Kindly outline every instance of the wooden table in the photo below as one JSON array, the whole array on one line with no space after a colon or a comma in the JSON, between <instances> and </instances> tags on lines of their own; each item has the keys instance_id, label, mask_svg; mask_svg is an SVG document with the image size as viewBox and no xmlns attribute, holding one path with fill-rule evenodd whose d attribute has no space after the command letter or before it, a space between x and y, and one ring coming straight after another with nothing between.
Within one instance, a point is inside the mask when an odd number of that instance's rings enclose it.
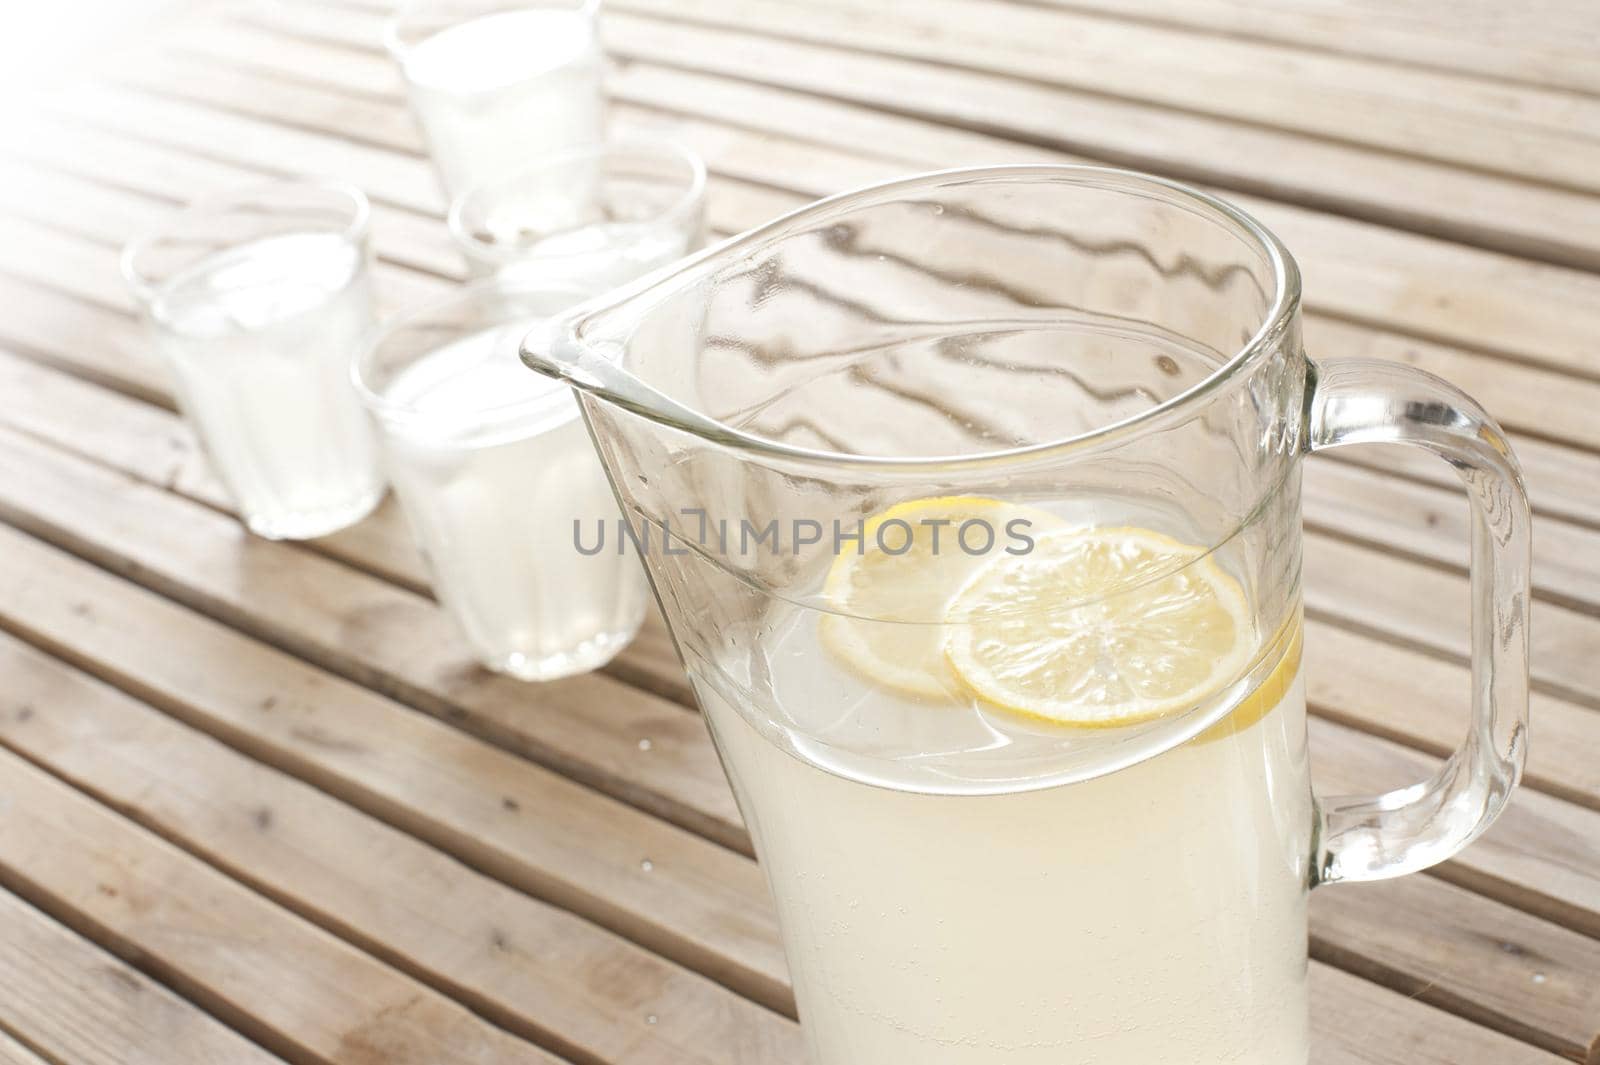
<instances>
[{"instance_id":1,"label":"wooden table","mask_svg":"<svg viewBox=\"0 0 1600 1065\"><path fill-rule=\"evenodd\" d=\"M199 191L300 171L360 182L373 198L385 301L405 306L459 279L433 180L379 40L380 0L282 0L190 16L100 59L99 80L49 94L8 124L0 149L0 980L0 1063L452 1062L799 1063L797 1029L770 906L731 799L659 624L604 673L531 688L475 670L439 611L393 508L347 533L309 544L269 543L244 534L173 405L166 376L140 339L115 267L119 245ZM1369 354L1432 368L1475 393L1513 432L1539 516L1534 582L1534 739L1525 786L1499 825L1463 855L1423 876L1317 893L1312 921L1318 1065L1530 1065L1600 1061L1600 130L1600 15L1588 0L1388 6L1373 0L1144 0L1133 15L1120 0L607 0L616 127L687 140L709 159L713 227L734 232L823 193L909 171L972 163L1091 159L1153 170L1218 188L1280 232L1304 265L1312 353ZM1446 466L1387 451L1308 463L1306 576L1314 749L1324 790L1364 789L1420 779L1456 744L1465 722L1465 506Z\"/></svg>"}]
</instances>

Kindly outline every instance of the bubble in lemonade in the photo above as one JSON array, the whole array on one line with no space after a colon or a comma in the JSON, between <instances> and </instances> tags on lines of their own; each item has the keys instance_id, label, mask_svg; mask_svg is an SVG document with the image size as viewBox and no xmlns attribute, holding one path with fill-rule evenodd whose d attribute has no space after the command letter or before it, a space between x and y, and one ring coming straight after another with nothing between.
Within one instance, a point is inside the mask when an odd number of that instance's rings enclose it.
<instances>
[{"instance_id":1,"label":"bubble in lemonade","mask_svg":"<svg viewBox=\"0 0 1600 1065\"><path fill-rule=\"evenodd\" d=\"M509 177L547 155L603 141L603 57L590 9L575 7L534 7L489 14L453 25L423 39L401 59L411 101L447 190L456 195L480 183Z\"/></svg>"},{"instance_id":2,"label":"bubble in lemonade","mask_svg":"<svg viewBox=\"0 0 1600 1065\"><path fill-rule=\"evenodd\" d=\"M774 888L812 1065L897 1062L919 1065L1278 1065L1307 1058L1305 903L1312 820L1298 617L1276 633L1257 633L1243 588L1210 552L1121 521L1087 525L1045 509L959 496L902 503L866 523L863 554L845 550L826 575L822 609L783 604L761 686L782 704L762 707L759 732L723 671L691 662L700 696ZM1003 529L1021 518L1032 549L967 555L950 538L968 521ZM942 553L923 535L900 555L879 549L875 531L896 518L907 528L946 530Z\"/></svg>"},{"instance_id":3,"label":"bubble in lemonade","mask_svg":"<svg viewBox=\"0 0 1600 1065\"><path fill-rule=\"evenodd\" d=\"M373 307L362 248L337 233L302 233L261 239L205 258L167 281L151 299L149 314L158 346L172 363L183 408L194 421L218 471L253 530L268 537L320 536L362 517L384 493L376 446L359 401L348 381L348 361L369 326Z\"/></svg>"}]
</instances>

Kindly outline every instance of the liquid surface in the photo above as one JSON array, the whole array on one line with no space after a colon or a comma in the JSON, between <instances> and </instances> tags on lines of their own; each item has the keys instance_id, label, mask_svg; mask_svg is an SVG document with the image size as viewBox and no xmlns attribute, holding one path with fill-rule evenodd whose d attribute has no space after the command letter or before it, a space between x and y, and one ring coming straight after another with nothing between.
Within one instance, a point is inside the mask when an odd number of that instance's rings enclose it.
<instances>
[{"instance_id":1,"label":"liquid surface","mask_svg":"<svg viewBox=\"0 0 1600 1065\"><path fill-rule=\"evenodd\" d=\"M312 233L281 236L254 242L205 259L164 286L151 303L150 320L159 347L174 367L182 406L195 424L220 475L254 531L271 537L308 537L327 533L359 519L383 494L376 447L359 401L348 380L348 363L371 321L371 300L362 252L341 235Z\"/></svg>"},{"instance_id":2,"label":"liquid surface","mask_svg":"<svg viewBox=\"0 0 1600 1065\"><path fill-rule=\"evenodd\" d=\"M618 509L567 388L527 371L516 360L517 345L531 323L518 323L477 333L440 348L406 369L385 392L386 398L412 408L413 419L385 427L385 441L391 479L435 577L436 589L482 661L494 668L528 679L546 679L592 668L611 658L632 637L642 620L647 594L637 557L608 540L605 550L587 557L574 546L574 522L581 522L589 546L598 521L613 526Z\"/></svg>"},{"instance_id":3,"label":"liquid surface","mask_svg":"<svg viewBox=\"0 0 1600 1065\"><path fill-rule=\"evenodd\" d=\"M406 56L403 64L413 105L447 189L455 196L478 184L507 177L538 164L545 156L603 140L602 54L590 20L576 10L532 8L493 14L453 25L420 42Z\"/></svg>"}]
</instances>

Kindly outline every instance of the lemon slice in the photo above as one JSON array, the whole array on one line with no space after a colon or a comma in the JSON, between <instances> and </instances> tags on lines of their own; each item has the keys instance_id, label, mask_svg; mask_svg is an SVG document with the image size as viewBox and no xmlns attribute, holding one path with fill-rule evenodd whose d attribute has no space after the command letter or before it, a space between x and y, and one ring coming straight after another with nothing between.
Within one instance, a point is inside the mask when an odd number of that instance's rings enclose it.
<instances>
[{"instance_id":1,"label":"lemon slice","mask_svg":"<svg viewBox=\"0 0 1600 1065\"><path fill-rule=\"evenodd\" d=\"M1028 523L1014 528L1031 538L1063 523L1047 512L984 497L950 496L914 500L885 509L863 524L863 553L846 548L832 564L823 591L831 608L841 613L823 615L818 624L822 645L866 679L909 695L947 698L952 691L961 691L944 657L942 625L951 598L988 560L1005 555L1006 546L1020 547L1022 542L1009 534L1013 520ZM994 535L993 543L980 555L969 554L958 538L962 524L975 520L985 523ZM983 547L987 537L976 528L966 541L973 550ZM904 523L905 528L885 526L892 522Z\"/></svg>"},{"instance_id":2,"label":"lemon slice","mask_svg":"<svg viewBox=\"0 0 1600 1065\"><path fill-rule=\"evenodd\" d=\"M944 649L948 663L966 687L986 701L1012 712L1075 726L1119 726L1191 709L1238 677L1248 666L1256 643L1242 588L1200 549L1142 528L1062 529L1041 534L1029 554L993 558L976 571L952 599Z\"/></svg>"}]
</instances>

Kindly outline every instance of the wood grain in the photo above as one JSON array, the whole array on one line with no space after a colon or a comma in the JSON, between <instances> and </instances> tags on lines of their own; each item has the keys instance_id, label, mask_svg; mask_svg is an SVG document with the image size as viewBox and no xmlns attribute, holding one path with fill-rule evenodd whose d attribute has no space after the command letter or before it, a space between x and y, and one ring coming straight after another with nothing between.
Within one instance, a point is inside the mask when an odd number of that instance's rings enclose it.
<instances>
[{"instance_id":1,"label":"wood grain","mask_svg":"<svg viewBox=\"0 0 1600 1065\"><path fill-rule=\"evenodd\" d=\"M558 1063L556 1059L490 1025L449 1000L244 889L225 876L121 818L9 752L0 752L0 791L11 815L0 857L0 882L38 907L127 956L258 1043L292 1061L348 1065Z\"/></svg>"},{"instance_id":2,"label":"wood grain","mask_svg":"<svg viewBox=\"0 0 1600 1065\"><path fill-rule=\"evenodd\" d=\"M1242 0L1142 0L1136 9L1116 0L1039 0L1052 6L1197 30L1209 34L1285 43L1312 50L1385 59L1401 64L1484 75L1515 82L1600 94L1600 74L1583 44L1600 34L1592 9L1573 4L1571 21L1552 19L1547 6L1534 17L1496 5L1454 5L1450 19L1439 19L1437 8L1422 3L1373 5L1356 0L1317 0L1285 5L1262 5ZM1203 48L1206 38L1197 36L1195 44Z\"/></svg>"},{"instance_id":3,"label":"wood grain","mask_svg":"<svg viewBox=\"0 0 1600 1065\"><path fill-rule=\"evenodd\" d=\"M51 1065L8 1034L0 1028L0 1063L7 1065Z\"/></svg>"},{"instance_id":4,"label":"wood grain","mask_svg":"<svg viewBox=\"0 0 1600 1065\"><path fill-rule=\"evenodd\" d=\"M614 1065L704 1065L745 1062L800 1063L798 1031L794 1024L565 912L518 893L300 781L262 764L7 636L0 636L0 667L9 679L0 701L0 743L311 920L569 1060Z\"/></svg>"},{"instance_id":5,"label":"wood grain","mask_svg":"<svg viewBox=\"0 0 1600 1065\"><path fill-rule=\"evenodd\" d=\"M748 860L370 692L12 530L0 527L3 627L266 763L301 779L513 886L602 925L777 1009L792 1009L783 961L767 914L764 885ZM633 761L642 773L668 746L667 738L645 733L650 750L632 744ZM713 763L700 786L727 796L727 786ZM694 727L695 755L710 753L699 719L683 714Z\"/></svg>"},{"instance_id":6,"label":"wood grain","mask_svg":"<svg viewBox=\"0 0 1600 1065\"><path fill-rule=\"evenodd\" d=\"M1486 401L1503 424L1600 446L1600 434L1590 413L1600 402L1600 386L1556 373L1312 315L1307 325L1314 352L1393 358L1440 373ZM8 338L27 347L30 355L60 364L133 395L171 405L164 390L164 370L152 364L141 344L126 344L111 317L97 323L93 334L106 337L103 345L75 341L74 333L86 332L80 318L98 313L91 307L70 315L57 294L0 276L0 294L9 294L13 318L0 324ZM145 145L63 122L46 134L23 142L50 174L38 173L33 180L44 183L63 174L94 171L88 160L113 160L117 184L158 199L183 198L214 187L207 161L170 149ZM1600 474L1600 458L1516 432L1514 443L1529 477L1529 488L1537 511L1593 525L1600 524L1600 499L1587 489ZM713 179L713 220L728 230L741 229L803 202L803 196L724 179ZM1403 471L1408 478L1457 489L1455 474L1435 459L1387 448L1380 452L1346 452L1339 459ZM10 202L16 208L48 202L51 221L70 220L92 187L102 215L132 218L150 210L84 182L69 185L72 194ZM396 258L413 254L413 234L392 234L392 221L379 210L374 229L379 243L392 235ZM260 172L234 167L231 185L260 179ZM64 343L51 346L48 338L59 334ZM119 241L100 237L108 246Z\"/></svg>"},{"instance_id":7,"label":"wood grain","mask_svg":"<svg viewBox=\"0 0 1600 1065\"><path fill-rule=\"evenodd\" d=\"M268 1065L279 1060L137 969L54 920L8 891L0 891L0 1002L0 1061L13 1065L39 1065L45 1061L75 1065L172 1065L176 1062L202 1062L213 1065ZM0 849L9 850L13 828L8 826Z\"/></svg>"},{"instance_id":8,"label":"wood grain","mask_svg":"<svg viewBox=\"0 0 1600 1065\"><path fill-rule=\"evenodd\" d=\"M1497 353L1597 377L1600 366L1587 339L1600 330L1600 277L1495 254L1250 196L1232 195L1231 199L1273 227L1299 255L1307 277L1307 306L1345 318L1479 350L1491 344ZM743 138L761 147L744 153L748 166L767 161L782 186L814 196L904 173L906 169L1002 161L1082 160L1080 156L1050 155L1000 138L982 137L916 119L811 100L804 123ZM253 130L257 120L206 113L185 100L139 98L105 103L134 125L147 107L154 111L145 122L154 138L191 138L188 128L232 120ZM268 104L273 88L257 79L256 92L227 98L235 108L273 109L282 120L301 122L305 128L288 129L263 123L262 137L314 137L309 128L351 133L338 123L342 103L338 95L297 93L298 100L321 99L318 113L295 111L287 99ZM371 149L324 139L318 153L347 156L346 169L358 167ZM741 124L784 122L785 109L769 105L744 111ZM420 182L428 177L423 161L391 154L388 170L410 161ZM818 111L845 116L828 126L820 123ZM1568 233L1574 228L1571 212L1562 212L1559 223ZM169 93L185 92L182 80L170 80ZM1478 217L1503 217L1500 212L1481 212Z\"/></svg>"},{"instance_id":9,"label":"wood grain","mask_svg":"<svg viewBox=\"0 0 1600 1065\"><path fill-rule=\"evenodd\" d=\"M1544 1047L1583 1063L1596 1062L1600 1032L1600 944L1520 913L1484 909L1484 900L1448 886L1436 892L1418 878L1402 878L1381 883L1330 887L1314 894L1313 950L1325 960ZM1379 908L1387 915L1380 928L1370 915Z\"/></svg>"},{"instance_id":10,"label":"wood grain","mask_svg":"<svg viewBox=\"0 0 1600 1065\"><path fill-rule=\"evenodd\" d=\"M727 74L745 81L803 89L813 95L926 117L944 126L1002 133L1011 139L1200 181L1575 265L1596 263L1595 241L1565 228L1563 218L1592 216L1600 205L1588 193L1530 183L1528 159L1505 153L1512 175L1485 173L1483 144L1476 144L1471 170L1426 157L1432 128L1410 137L1396 152L1304 131L1272 127L1290 110L1256 84L1248 98L1274 120L1265 123L1200 113L1191 105L1208 101L1197 82L1169 81L1190 103L1176 109L1122 95L1051 83L1076 74L1062 58L1075 44L1055 45L1034 57L1033 71L1019 71L1010 57L1035 45L1014 40L991 45L987 62L965 62L983 28L954 34L938 23L908 31L920 19L858 5L796 8L776 2L728 4L705 0L682 5L663 0L608 7L604 25L608 50L616 57L657 66ZM346 55L372 60L366 88L381 85L380 16L331 18L303 3L241 9L241 17L286 37L338 43ZM1432 117L1458 106L1516 109L1516 93L1490 83L1470 103L1458 92L1443 109L1433 98L1422 103ZM1574 116L1572 97L1533 92L1555 115ZM1507 136L1540 138L1548 132L1585 141L1576 130L1530 126ZM1302 80L1298 55L1273 67L1277 75ZM1347 108L1333 116L1365 134L1369 125ZM1110 62L1131 75L1139 61L1105 55L1090 63ZM1393 70L1384 66L1382 77L1360 88L1358 97L1381 91ZM1573 125L1586 120L1594 104L1578 98ZM1451 132L1457 138L1490 118L1482 113ZM1393 106L1379 125L1413 117ZM1566 174L1592 193L1590 180L1574 169ZM1002 22L1017 7L990 5ZM1222 71L1224 77L1250 78L1256 71ZM1500 119L1519 126L1523 117L1502 111ZM818 143L848 144L852 141L818 135ZM933 51L932 63L904 56ZM630 96L622 76L612 90ZM259 66L260 57L229 57Z\"/></svg>"}]
</instances>

